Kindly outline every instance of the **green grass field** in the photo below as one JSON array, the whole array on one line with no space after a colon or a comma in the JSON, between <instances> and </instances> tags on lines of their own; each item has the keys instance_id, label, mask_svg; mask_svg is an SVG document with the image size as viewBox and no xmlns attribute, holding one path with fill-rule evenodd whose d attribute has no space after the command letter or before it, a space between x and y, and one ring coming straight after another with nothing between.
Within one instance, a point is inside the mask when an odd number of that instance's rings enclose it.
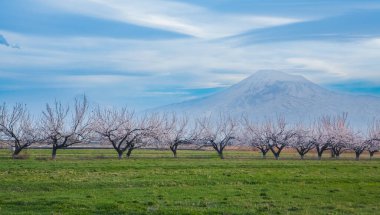
<instances>
[{"instance_id":1,"label":"green grass field","mask_svg":"<svg viewBox=\"0 0 380 215\"><path fill-rule=\"evenodd\" d=\"M380 214L380 159L355 161L352 155L336 160L325 159L321 161L310 159L302 161L294 154L284 154L278 162L269 156L266 160L260 159L258 152L240 151L226 151L226 160L219 159L213 151L180 151L177 159L171 158L170 151L136 150L130 159L117 160L115 151L109 150L59 150L56 161L49 160L49 150L27 150L27 159L11 160L8 150L0 150L0 214Z\"/></svg>"}]
</instances>

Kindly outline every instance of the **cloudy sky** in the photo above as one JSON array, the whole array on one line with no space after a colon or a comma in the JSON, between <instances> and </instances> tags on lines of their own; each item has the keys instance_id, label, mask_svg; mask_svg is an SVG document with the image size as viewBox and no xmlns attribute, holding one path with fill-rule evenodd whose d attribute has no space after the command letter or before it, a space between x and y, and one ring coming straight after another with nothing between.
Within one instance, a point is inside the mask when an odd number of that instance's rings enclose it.
<instances>
[{"instance_id":1,"label":"cloudy sky","mask_svg":"<svg viewBox=\"0 0 380 215\"><path fill-rule=\"evenodd\" d=\"M105 105L126 105L138 109L144 109L207 95L229 86L262 69L274 69L302 75L315 82L331 89L353 93L380 95L380 2L376 0L243 0L172 0L68 0L62 1L40 0L0 0L0 100L8 102L24 102L33 108L42 107L44 103L55 99L67 100L84 93L95 103Z\"/></svg>"}]
</instances>

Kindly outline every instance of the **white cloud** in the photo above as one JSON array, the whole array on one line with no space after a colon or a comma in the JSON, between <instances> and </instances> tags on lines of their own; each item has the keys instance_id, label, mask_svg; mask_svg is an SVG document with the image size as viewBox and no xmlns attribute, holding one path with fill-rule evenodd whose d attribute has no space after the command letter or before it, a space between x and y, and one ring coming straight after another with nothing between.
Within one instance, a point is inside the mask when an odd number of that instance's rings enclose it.
<instances>
[{"instance_id":1,"label":"white cloud","mask_svg":"<svg viewBox=\"0 0 380 215\"><path fill-rule=\"evenodd\" d=\"M51 79L55 80L55 85L74 87L81 85L88 87L123 85L139 86L143 88L156 87L197 88L220 87L227 86L237 82L259 69L276 69L299 72L301 68L310 72L302 74L314 81L321 83L332 80L336 81L347 78L358 79L379 79L378 73L380 54L380 47L373 44L375 40L362 40L346 42L299 41L242 45L238 39L211 41L193 38L152 41L87 37L43 37L22 35L10 32L1 31L8 37L17 42L23 47L19 50L0 48L0 71L12 71L17 75L36 82L40 82L41 77L47 77L44 85ZM139 78L130 78L130 73Z\"/></svg>"},{"instance_id":2,"label":"white cloud","mask_svg":"<svg viewBox=\"0 0 380 215\"><path fill-rule=\"evenodd\" d=\"M84 86L88 85L91 86L98 85L96 86L103 85L109 85L128 82L130 80L127 76L115 75L69 75L65 76L58 76L57 81L61 82L65 82L72 85L76 85Z\"/></svg>"},{"instance_id":3,"label":"white cloud","mask_svg":"<svg viewBox=\"0 0 380 215\"><path fill-rule=\"evenodd\" d=\"M290 58L286 61L297 66L301 66L301 69L311 70L315 70L324 72L329 73L336 76L346 76L347 74L343 71L341 67L332 62L328 62L324 60L308 58Z\"/></svg>"},{"instance_id":4,"label":"white cloud","mask_svg":"<svg viewBox=\"0 0 380 215\"><path fill-rule=\"evenodd\" d=\"M380 48L380 38L374 38L369 40L365 43L369 46L374 46L374 48Z\"/></svg>"},{"instance_id":5,"label":"white cloud","mask_svg":"<svg viewBox=\"0 0 380 215\"><path fill-rule=\"evenodd\" d=\"M284 17L260 16L250 15L224 14L211 11L205 8L189 4L171 1L157 0L86 0L76 0L52 1L40 0L42 3L50 5L58 9L73 13L111 20L119 21L148 27L166 30L201 38L208 38L208 39L225 37L239 34L249 30L288 24L303 21L303 20L294 18Z\"/></svg>"}]
</instances>

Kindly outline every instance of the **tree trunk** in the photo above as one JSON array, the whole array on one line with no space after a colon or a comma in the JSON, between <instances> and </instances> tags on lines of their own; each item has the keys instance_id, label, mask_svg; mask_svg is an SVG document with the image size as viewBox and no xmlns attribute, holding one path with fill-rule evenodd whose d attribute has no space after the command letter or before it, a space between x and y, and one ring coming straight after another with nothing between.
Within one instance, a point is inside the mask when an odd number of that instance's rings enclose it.
<instances>
[{"instance_id":1,"label":"tree trunk","mask_svg":"<svg viewBox=\"0 0 380 215\"><path fill-rule=\"evenodd\" d=\"M173 146L170 146L171 151L172 151L174 159L175 158L177 158L177 147Z\"/></svg>"},{"instance_id":2,"label":"tree trunk","mask_svg":"<svg viewBox=\"0 0 380 215\"><path fill-rule=\"evenodd\" d=\"M262 158L265 159L266 159L266 155L268 151L262 150L261 149L262 154Z\"/></svg>"},{"instance_id":3,"label":"tree trunk","mask_svg":"<svg viewBox=\"0 0 380 215\"><path fill-rule=\"evenodd\" d=\"M304 159L304 155L302 154L301 156L301 160L303 160Z\"/></svg>"},{"instance_id":4,"label":"tree trunk","mask_svg":"<svg viewBox=\"0 0 380 215\"><path fill-rule=\"evenodd\" d=\"M356 158L354 158L358 161L360 158L360 153L358 152L356 152Z\"/></svg>"},{"instance_id":5,"label":"tree trunk","mask_svg":"<svg viewBox=\"0 0 380 215\"><path fill-rule=\"evenodd\" d=\"M218 154L221 159L224 159L223 151L218 151Z\"/></svg>"},{"instance_id":6,"label":"tree trunk","mask_svg":"<svg viewBox=\"0 0 380 215\"><path fill-rule=\"evenodd\" d=\"M122 156L123 152L122 151L118 151L118 159L122 159Z\"/></svg>"},{"instance_id":7,"label":"tree trunk","mask_svg":"<svg viewBox=\"0 0 380 215\"><path fill-rule=\"evenodd\" d=\"M323 151L319 151L317 152L318 156L318 160L322 160L322 157Z\"/></svg>"},{"instance_id":8,"label":"tree trunk","mask_svg":"<svg viewBox=\"0 0 380 215\"><path fill-rule=\"evenodd\" d=\"M270 147L270 149L274 156L276 160L279 160L279 157L281 152L283 148L281 147L282 148L278 147L275 148L277 148L277 152L274 148Z\"/></svg>"},{"instance_id":9,"label":"tree trunk","mask_svg":"<svg viewBox=\"0 0 380 215\"><path fill-rule=\"evenodd\" d=\"M17 156L22 150L22 148L15 148L12 155L12 157L14 160Z\"/></svg>"},{"instance_id":10,"label":"tree trunk","mask_svg":"<svg viewBox=\"0 0 380 215\"><path fill-rule=\"evenodd\" d=\"M52 151L52 159L55 160L56 159L57 149L59 149L55 146L53 146Z\"/></svg>"},{"instance_id":11,"label":"tree trunk","mask_svg":"<svg viewBox=\"0 0 380 215\"><path fill-rule=\"evenodd\" d=\"M336 159L339 159L340 157L340 153L336 153L335 156Z\"/></svg>"},{"instance_id":12,"label":"tree trunk","mask_svg":"<svg viewBox=\"0 0 380 215\"><path fill-rule=\"evenodd\" d=\"M129 158L130 158L132 151L134 148L129 148L126 154L126 157Z\"/></svg>"},{"instance_id":13,"label":"tree trunk","mask_svg":"<svg viewBox=\"0 0 380 215\"><path fill-rule=\"evenodd\" d=\"M374 155L375 151L369 152L370 154L370 159L371 161Z\"/></svg>"},{"instance_id":14,"label":"tree trunk","mask_svg":"<svg viewBox=\"0 0 380 215\"><path fill-rule=\"evenodd\" d=\"M336 155L334 151L335 150L330 150L331 154L331 158L337 157L336 156Z\"/></svg>"}]
</instances>

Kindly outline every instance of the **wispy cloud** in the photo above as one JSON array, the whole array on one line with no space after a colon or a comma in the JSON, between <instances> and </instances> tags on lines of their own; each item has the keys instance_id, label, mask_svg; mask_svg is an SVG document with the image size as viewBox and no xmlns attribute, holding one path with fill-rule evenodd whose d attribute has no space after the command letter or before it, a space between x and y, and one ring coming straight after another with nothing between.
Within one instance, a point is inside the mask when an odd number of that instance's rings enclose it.
<instances>
[{"instance_id":1,"label":"wispy cloud","mask_svg":"<svg viewBox=\"0 0 380 215\"><path fill-rule=\"evenodd\" d=\"M240 0L225 1L151 0L11 0L0 8L0 33L10 46L0 45L0 94L2 100L13 101L22 101L41 104L51 99L68 99L75 95L85 93L95 101L106 105L127 104L145 108L175 102L208 94L229 86L247 77L255 71L263 69L276 69L294 73L300 73L313 81L326 86L336 86L341 83L352 83L348 88L358 88L356 80L362 80L361 88L367 88L370 79L373 90L380 81L379 72L380 46L378 14L379 4L371 0L356 1L347 0L343 6L341 0L321 1L300 0L294 1L284 1L270 0L264 2ZM13 44L18 44L22 49L12 49ZM21 13L20 3L24 5Z\"/></svg>"},{"instance_id":2,"label":"wispy cloud","mask_svg":"<svg viewBox=\"0 0 380 215\"><path fill-rule=\"evenodd\" d=\"M122 82L129 84L131 80L126 77L131 76L140 77L132 81L148 86L180 86L184 88L203 88L227 86L237 82L259 69L276 69L299 72L301 70L313 71L304 75L319 83L326 82L326 77L332 77L336 79L353 78L371 79L378 78L377 72L380 64L376 59L380 59L379 48L377 39L360 40L343 42L318 41L298 41L256 44L241 46L239 42L234 40L212 41L190 38L182 39L153 41L87 37L61 37L63 38L30 36L6 32L9 37L22 43L23 49L19 50L0 48L0 68L4 71L12 71L24 74L26 70L39 76L55 77L65 82L82 83L86 86L110 85ZM151 84L151 80L160 80Z\"/></svg>"},{"instance_id":3,"label":"wispy cloud","mask_svg":"<svg viewBox=\"0 0 380 215\"><path fill-rule=\"evenodd\" d=\"M57 77L57 81L66 83L71 85L72 86L91 86L98 85L96 86L103 85L110 85L124 83L125 83L131 80L127 77L129 76L113 75L67 75L65 76Z\"/></svg>"},{"instance_id":4,"label":"wispy cloud","mask_svg":"<svg viewBox=\"0 0 380 215\"><path fill-rule=\"evenodd\" d=\"M198 6L190 4L171 1L157 0L138 0L140 1L130 0L121 1L115 0L77 0L55 1L38 0L41 2L67 12L90 16L102 19L106 19L130 23L143 26L171 31L189 35L200 38L220 38L239 34L249 30L288 24L303 21L299 18L256 15L232 14L220 13Z\"/></svg>"},{"instance_id":5,"label":"wispy cloud","mask_svg":"<svg viewBox=\"0 0 380 215\"><path fill-rule=\"evenodd\" d=\"M341 66L337 65L333 62L328 62L325 60L316 59L308 58L290 58L286 60L291 64L294 64L295 66L299 66L300 69L321 71L328 73L332 75L339 76L346 76L347 74L342 70Z\"/></svg>"}]
</instances>

